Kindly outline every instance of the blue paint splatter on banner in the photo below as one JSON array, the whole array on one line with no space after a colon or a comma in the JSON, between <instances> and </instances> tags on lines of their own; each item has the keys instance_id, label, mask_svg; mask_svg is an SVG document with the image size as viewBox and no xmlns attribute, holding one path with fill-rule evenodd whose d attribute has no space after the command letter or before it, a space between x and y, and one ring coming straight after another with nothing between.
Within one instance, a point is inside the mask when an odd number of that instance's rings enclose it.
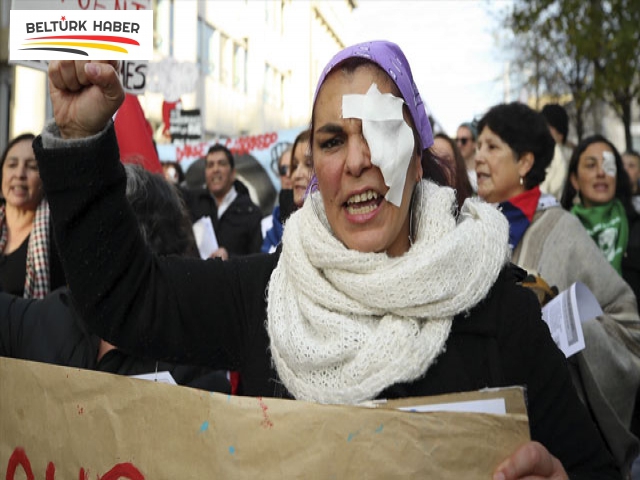
<instances>
[{"instance_id":1,"label":"blue paint splatter on banner","mask_svg":"<svg viewBox=\"0 0 640 480\"><path fill-rule=\"evenodd\" d=\"M201 433L207 431L209 427L209 423L208 421L204 421L201 426L200 429L200 431Z\"/></svg>"},{"instance_id":2,"label":"blue paint splatter on banner","mask_svg":"<svg viewBox=\"0 0 640 480\"><path fill-rule=\"evenodd\" d=\"M229 452L230 454L234 454L235 452L235 447L233 446L229 446Z\"/></svg>"},{"instance_id":3,"label":"blue paint splatter on banner","mask_svg":"<svg viewBox=\"0 0 640 480\"><path fill-rule=\"evenodd\" d=\"M375 433L381 433L383 431L384 425L382 424L377 428L375 429Z\"/></svg>"}]
</instances>

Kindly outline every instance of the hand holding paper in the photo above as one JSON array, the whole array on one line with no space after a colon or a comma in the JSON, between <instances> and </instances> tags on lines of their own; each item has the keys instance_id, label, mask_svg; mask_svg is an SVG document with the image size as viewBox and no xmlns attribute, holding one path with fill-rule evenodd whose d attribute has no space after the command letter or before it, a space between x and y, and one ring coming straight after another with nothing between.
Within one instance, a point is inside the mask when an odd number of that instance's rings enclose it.
<instances>
[{"instance_id":1,"label":"hand holding paper","mask_svg":"<svg viewBox=\"0 0 640 480\"><path fill-rule=\"evenodd\" d=\"M193 230L196 241L201 258L204 259L210 258L213 253L217 251L219 247L210 217L206 216L201 218L193 224Z\"/></svg>"}]
</instances>

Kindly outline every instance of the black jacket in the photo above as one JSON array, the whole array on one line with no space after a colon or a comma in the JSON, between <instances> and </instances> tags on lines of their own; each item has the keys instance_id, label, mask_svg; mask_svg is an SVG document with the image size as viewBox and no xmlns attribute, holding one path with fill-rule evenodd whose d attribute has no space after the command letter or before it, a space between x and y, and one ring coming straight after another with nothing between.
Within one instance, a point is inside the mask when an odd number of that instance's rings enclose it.
<instances>
[{"instance_id":1,"label":"black jacket","mask_svg":"<svg viewBox=\"0 0 640 480\"><path fill-rule=\"evenodd\" d=\"M124 196L125 175L119 160L113 127L109 127L96 141L80 148L43 150L40 137L33 143L54 218L62 255L70 265L68 277L79 308L99 335L125 350L154 358L164 357L184 362L240 371L245 394L256 396L287 396L272 365L265 323L267 284L279 258L278 253L240 257L227 261L156 257L146 248ZM509 385L526 385L531 437L545 445L575 479L621 478L584 406L574 390L564 356L556 347L541 316L537 299L531 292L516 284L512 269L502 272L488 296L467 315L455 317L446 348L422 378L412 383L394 385L381 394L388 397L427 395ZM74 215L73 210L82 209L83 215Z\"/></svg>"},{"instance_id":2,"label":"black jacket","mask_svg":"<svg viewBox=\"0 0 640 480\"><path fill-rule=\"evenodd\" d=\"M96 361L100 340L98 336L90 333L85 323L75 309L70 293L67 288L60 288L40 300L23 298L0 291L0 356L93 370L123 375L136 375L150 373L157 371L169 371L178 384L195 388L226 393L230 393L230 385L225 372L199 366L195 367L159 361L127 354L117 349L107 352L98 362Z\"/></svg>"},{"instance_id":3,"label":"black jacket","mask_svg":"<svg viewBox=\"0 0 640 480\"><path fill-rule=\"evenodd\" d=\"M262 244L262 233L261 226L262 214L260 208L252 202L247 188L240 180L234 180L234 186L238 194L219 220L217 213L217 205L215 199L206 188L198 190L187 191L185 197L188 209L193 223L204 216L210 216L219 246L226 248L230 256L244 255L259 252Z\"/></svg>"}]
</instances>

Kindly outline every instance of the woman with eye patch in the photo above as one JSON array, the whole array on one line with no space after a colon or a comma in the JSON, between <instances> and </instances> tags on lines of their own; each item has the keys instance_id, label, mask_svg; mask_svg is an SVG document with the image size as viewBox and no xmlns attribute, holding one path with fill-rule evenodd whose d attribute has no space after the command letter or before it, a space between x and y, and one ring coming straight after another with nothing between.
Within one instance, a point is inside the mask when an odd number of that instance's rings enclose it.
<instances>
[{"instance_id":1,"label":"woman with eye patch","mask_svg":"<svg viewBox=\"0 0 640 480\"><path fill-rule=\"evenodd\" d=\"M35 135L26 133L11 140L2 154L0 166L0 177L2 196L0 207L0 287L2 291L27 298L41 298L54 289L65 284L65 277L53 238L53 232L50 223L49 207L44 195L38 167L32 145Z\"/></svg>"},{"instance_id":2,"label":"woman with eye patch","mask_svg":"<svg viewBox=\"0 0 640 480\"><path fill-rule=\"evenodd\" d=\"M601 135L593 135L582 140L573 153L569 165L569 179L565 185L561 201L563 207L578 217L590 236L598 246L608 261L633 289L637 300L640 293L640 217L633 207L631 199L632 195L630 183L619 152L611 142Z\"/></svg>"},{"instance_id":3,"label":"woman with eye patch","mask_svg":"<svg viewBox=\"0 0 640 480\"><path fill-rule=\"evenodd\" d=\"M498 207L509 221L509 242L512 249L511 261L562 291L579 281L585 284L595 296L604 313L599 317L583 320L582 325L586 348L569 359L575 385L600 428L621 470L627 473L638 450L638 441L629 431L634 413L634 401L640 382L640 320L633 291L608 263L576 217L565 211L551 195L541 193L539 185L545 179L545 171L553 156L555 144L542 115L523 104L515 102L493 106L478 122L479 135L476 162L479 196Z\"/></svg>"},{"instance_id":4,"label":"woman with eye patch","mask_svg":"<svg viewBox=\"0 0 640 480\"><path fill-rule=\"evenodd\" d=\"M575 149L570 159L568 171L568 180L565 184L561 199L562 207L576 215L589 234L612 266L623 278L633 290L637 305L640 299L640 216L633 206L631 185L619 151L606 137L598 134L583 139ZM632 407L631 429L635 436L640 436L640 387L636 392L635 407ZM625 399L633 405L633 399Z\"/></svg>"},{"instance_id":5,"label":"woman with eye patch","mask_svg":"<svg viewBox=\"0 0 640 480\"><path fill-rule=\"evenodd\" d=\"M532 441L513 446L513 453L495 467L493 479L540 478L620 478L612 460L572 386L565 360L548 333L534 295L515 283L520 272L508 264L508 224L499 211L475 198L466 201L457 217L454 190L433 180L446 178L430 150L434 136L405 56L397 45L382 40L350 46L337 54L322 72L314 97L309 140L315 176L310 194L286 222L281 247L275 253L222 261L153 256L140 239L121 191L122 177L111 117L122 101L122 91L111 63L51 61L49 75L55 118L35 143L58 234L65 237L63 255L70 264L70 284L78 305L94 330L124 350L240 371L245 395L283 397L330 404L354 404L378 398L400 398L511 385L526 385ZM69 182L67 168L80 168L80 180ZM86 247L99 241L101 248Z\"/></svg>"}]
</instances>

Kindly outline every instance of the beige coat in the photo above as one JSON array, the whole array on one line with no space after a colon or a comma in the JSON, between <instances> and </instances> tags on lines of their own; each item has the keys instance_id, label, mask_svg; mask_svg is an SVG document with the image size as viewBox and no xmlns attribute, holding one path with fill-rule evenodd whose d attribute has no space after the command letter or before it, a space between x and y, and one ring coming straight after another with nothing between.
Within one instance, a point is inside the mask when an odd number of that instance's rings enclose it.
<instances>
[{"instance_id":1,"label":"beige coat","mask_svg":"<svg viewBox=\"0 0 640 480\"><path fill-rule=\"evenodd\" d=\"M586 348L571 360L579 372L574 382L584 400L585 395L605 435L612 437L609 442L622 442L625 432L621 432L619 426L629 428L633 412L634 402L640 383L640 320L633 291L611 266L576 217L558 206L536 212L532 223L512 255L512 261L529 272L538 274L550 285L556 285L561 292L577 281L584 283L598 300L605 315L583 322L583 329ZM629 447L621 448L627 452L616 454L618 462L626 463L620 456L628 454Z\"/></svg>"}]
</instances>

